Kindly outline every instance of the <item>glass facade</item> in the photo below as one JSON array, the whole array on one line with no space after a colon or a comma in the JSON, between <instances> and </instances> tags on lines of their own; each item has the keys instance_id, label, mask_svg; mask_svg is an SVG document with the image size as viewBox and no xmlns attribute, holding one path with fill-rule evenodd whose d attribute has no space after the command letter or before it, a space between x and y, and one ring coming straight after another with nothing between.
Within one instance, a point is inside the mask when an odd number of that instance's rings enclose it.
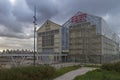
<instances>
[{"instance_id":1,"label":"glass facade","mask_svg":"<svg viewBox=\"0 0 120 80\"><path fill-rule=\"evenodd\" d=\"M101 22L101 27L102 29L101 34L114 41L120 44L120 39L118 35L110 29L107 23L102 19Z\"/></svg>"},{"instance_id":2,"label":"glass facade","mask_svg":"<svg viewBox=\"0 0 120 80\"><path fill-rule=\"evenodd\" d=\"M64 50L68 50L69 48L69 27L72 25L77 25L75 24L90 22L92 26L93 25L96 25L96 34L99 35L103 35L108 38L113 40L114 41L118 43L120 43L120 39L118 35L111 30L106 22L100 17L88 14L81 12L76 13L73 17L72 17L65 23L62 25L62 49Z\"/></svg>"},{"instance_id":3,"label":"glass facade","mask_svg":"<svg viewBox=\"0 0 120 80\"><path fill-rule=\"evenodd\" d=\"M97 46L98 44L94 42L92 42L96 44L92 44L91 47L94 46L95 46L93 50L92 51L91 49L91 54L93 53L97 54L99 53L98 63L99 62L105 62L109 61L109 62L113 60L118 60L119 58L120 53L119 55L120 48L119 50L120 39L118 35L114 32L113 32L105 21L100 17L96 16L81 12L79 12L77 13L66 22L66 23L62 25L62 50L65 51L63 50L68 50L70 55L73 51L74 54L78 53L78 54L82 53L86 51L88 51L89 54L90 52L90 51L86 50L80 51L81 50L74 47L77 47L77 45L79 49L81 44L79 44L78 45L77 41L80 43L81 38L78 40L74 38L76 36L77 38L77 35L81 36L84 36L81 34L80 33L81 29L78 31L77 32L78 29L75 30L77 31L74 31L73 32L72 34L72 30L71 26L72 28L73 26L73 31L75 28L76 27L74 26L79 27L79 25L87 23L90 23L90 25L95 27L95 31L94 31L97 38L98 36L98 38L100 42L100 46L99 50L95 51L97 50L95 48L99 47ZM93 55L92 55L92 59L96 60L98 58L94 58ZM87 37L89 34L93 33L91 32L87 35L84 35L85 36L83 37ZM88 40L89 42L89 44L93 41L92 38L91 39L92 41ZM72 53L72 57L74 60L74 56ZM86 31L85 31L87 34L87 28L86 26ZM74 43L74 42L77 43L75 46ZM79 34L76 34L78 32L79 33ZM85 43L84 46L86 46ZM74 33L75 33L75 35L74 35ZM96 56L95 54L94 56ZM87 42L87 39L86 40Z\"/></svg>"}]
</instances>

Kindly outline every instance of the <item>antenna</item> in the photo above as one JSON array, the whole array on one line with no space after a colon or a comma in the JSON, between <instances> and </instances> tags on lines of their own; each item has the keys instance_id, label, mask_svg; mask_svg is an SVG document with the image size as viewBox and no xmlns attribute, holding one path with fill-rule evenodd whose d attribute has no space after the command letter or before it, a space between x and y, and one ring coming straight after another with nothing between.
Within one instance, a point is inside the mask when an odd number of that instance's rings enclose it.
<instances>
[{"instance_id":1,"label":"antenna","mask_svg":"<svg viewBox=\"0 0 120 80\"><path fill-rule=\"evenodd\" d=\"M33 61L34 59L33 64L35 67L35 47L36 49L35 44L35 38L36 26L37 25L36 20L37 22L36 15L36 6L34 6L34 17L33 15L34 22L33 20L34 28L34 57Z\"/></svg>"}]
</instances>

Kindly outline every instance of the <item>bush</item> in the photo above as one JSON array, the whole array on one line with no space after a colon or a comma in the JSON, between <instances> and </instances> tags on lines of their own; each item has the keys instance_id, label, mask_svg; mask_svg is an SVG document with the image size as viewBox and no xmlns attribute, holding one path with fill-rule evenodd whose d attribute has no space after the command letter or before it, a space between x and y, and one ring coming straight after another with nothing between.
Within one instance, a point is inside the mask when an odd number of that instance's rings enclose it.
<instances>
[{"instance_id":1,"label":"bush","mask_svg":"<svg viewBox=\"0 0 120 80\"><path fill-rule=\"evenodd\" d=\"M111 63L106 63L108 64L103 64L101 67L101 69L107 70L111 71L109 70L113 70L114 65Z\"/></svg>"},{"instance_id":2,"label":"bush","mask_svg":"<svg viewBox=\"0 0 120 80\"><path fill-rule=\"evenodd\" d=\"M120 72L120 62L117 62L115 63L104 64L101 66L101 70L102 69L110 71L115 71Z\"/></svg>"},{"instance_id":3,"label":"bush","mask_svg":"<svg viewBox=\"0 0 120 80\"><path fill-rule=\"evenodd\" d=\"M58 69L52 68L54 67L46 66L42 66L36 67L38 66L34 67L36 66L31 66L27 67L20 67L8 69L1 69L0 72L0 80L53 80L53 78L55 78L68 72L79 68L81 66L71 66Z\"/></svg>"},{"instance_id":4,"label":"bush","mask_svg":"<svg viewBox=\"0 0 120 80\"><path fill-rule=\"evenodd\" d=\"M53 67L47 66L41 66L39 67L21 67L8 69L4 69L0 70L0 80L52 80L55 73L55 69Z\"/></svg>"},{"instance_id":5,"label":"bush","mask_svg":"<svg viewBox=\"0 0 120 80\"><path fill-rule=\"evenodd\" d=\"M86 64L82 66L86 67L90 67L97 68L101 67L101 65L97 64Z\"/></svg>"}]
</instances>

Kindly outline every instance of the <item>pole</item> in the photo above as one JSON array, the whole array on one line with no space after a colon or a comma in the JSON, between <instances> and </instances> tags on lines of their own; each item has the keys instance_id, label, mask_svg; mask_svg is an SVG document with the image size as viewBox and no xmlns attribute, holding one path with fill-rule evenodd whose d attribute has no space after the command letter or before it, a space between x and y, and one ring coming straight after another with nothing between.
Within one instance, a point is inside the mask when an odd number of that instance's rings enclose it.
<instances>
[{"instance_id":1,"label":"pole","mask_svg":"<svg viewBox=\"0 0 120 80\"><path fill-rule=\"evenodd\" d=\"M33 63L34 67L35 65L35 38L36 26L37 25L36 22L36 7L34 7L34 17L33 15L34 21L33 20L34 28L34 58L33 61L34 59Z\"/></svg>"}]
</instances>

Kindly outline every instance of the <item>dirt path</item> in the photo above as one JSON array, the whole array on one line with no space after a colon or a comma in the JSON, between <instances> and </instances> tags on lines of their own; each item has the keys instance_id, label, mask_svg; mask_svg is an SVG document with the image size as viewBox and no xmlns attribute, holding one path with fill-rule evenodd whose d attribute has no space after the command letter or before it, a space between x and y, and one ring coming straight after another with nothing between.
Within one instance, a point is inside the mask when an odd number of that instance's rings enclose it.
<instances>
[{"instance_id":1,"label":"dirt path","mask_svg":"<svg viewBox=\"0 0 120 80\"><path fill-rule=\"evenodd\" d=\"M91 71L97 69L95 68L83 67L82 68L75 70L69 72L53 80L73 80L76 76L85 74L86 72Z\"/></svg>"}]
</instances>

